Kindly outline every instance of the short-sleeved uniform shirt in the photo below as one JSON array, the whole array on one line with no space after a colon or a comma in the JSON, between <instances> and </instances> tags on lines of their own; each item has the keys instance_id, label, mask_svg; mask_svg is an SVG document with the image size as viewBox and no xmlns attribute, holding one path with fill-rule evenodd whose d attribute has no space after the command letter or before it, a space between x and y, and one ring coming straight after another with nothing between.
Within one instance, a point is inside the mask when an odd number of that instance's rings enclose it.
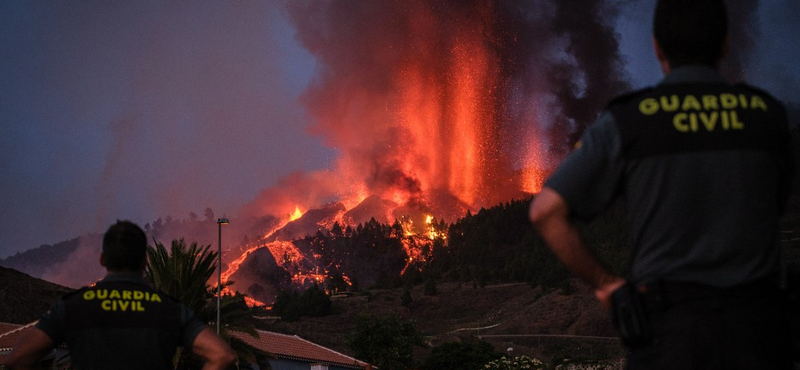
<instances>
[{"instance_id":1,"label":"short-sleeved uniform shirt","mask_svg":"<svg viewBox=\"0 0 800 370\"><path fill-rule=\"evenodd\" d=\"M174 299L153 288L140 276L133 274L110 274L94 285L64 295L38 322L37 327L46 333L57 344L65 342L69 350L73 367L80 370L107 369L173 369L172 362L178 346L190 348L199 332L206 327L189 309Z\"/></svg>"},{"instance_id":2,"label":"short-sleeved uniform shirt","mask_svg":"<svg viewBox=\"0 0 800 370\"><path fill-rule=\"evenodd\" d=\"M620 196L626 200L630 243L633 249L631 280L641 282L653 279L700 283L718 287L730 287L778 273L779 219L790 190L793 166L791 142L784 108L766 93L745 85L729 85L713 69L702 66L686 66L674 69L657 87L636 92L614 99L596 122L585 131L577 147L544 184L563 197L576 217L589 221Z\"/></svg>"}]
</instances>

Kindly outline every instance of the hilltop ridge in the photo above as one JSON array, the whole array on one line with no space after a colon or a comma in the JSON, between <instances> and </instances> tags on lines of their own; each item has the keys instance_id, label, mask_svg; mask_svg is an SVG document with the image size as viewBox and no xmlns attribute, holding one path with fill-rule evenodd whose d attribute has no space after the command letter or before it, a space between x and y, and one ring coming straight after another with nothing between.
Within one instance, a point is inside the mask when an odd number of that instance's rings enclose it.
<instances>
[{"instance_id":1,"label":"hilltop ridge","mask_svg":"<svg viewBox=\"0 0 800 370\"><path fill-rule=\"evenodd\" d=\"M19 324L26 324L39 318L49 308L52 303L62 295L72 290L71 289L34 277L10 268L0 267L0 322Z\"/></svg>"}]
</instances>

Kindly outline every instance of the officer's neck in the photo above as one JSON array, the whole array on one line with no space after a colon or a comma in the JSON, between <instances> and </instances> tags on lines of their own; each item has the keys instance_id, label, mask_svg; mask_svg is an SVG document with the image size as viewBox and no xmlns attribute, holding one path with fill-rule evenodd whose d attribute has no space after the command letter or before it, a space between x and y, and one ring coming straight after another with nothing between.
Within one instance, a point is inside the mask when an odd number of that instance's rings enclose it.
<instances>
[{"instance_id":1,"label":"officer's neck","mask_svg":"<svg viewBox=\"0 0 800 370\"><path fill-rule=\"evenodd\" d=\"M125 275L132 276L130 275L142 277L144 275L144 271L142 270L126 270L128 269L113 270L107 269L107 275Z\"/></svg>"}]
</instances>

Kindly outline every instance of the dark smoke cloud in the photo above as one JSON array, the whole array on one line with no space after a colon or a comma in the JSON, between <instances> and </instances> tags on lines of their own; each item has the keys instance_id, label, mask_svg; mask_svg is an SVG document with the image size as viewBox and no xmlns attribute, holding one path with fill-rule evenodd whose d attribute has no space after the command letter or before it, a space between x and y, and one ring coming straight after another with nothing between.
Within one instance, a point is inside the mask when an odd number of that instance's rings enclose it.
<instances>
[{"instance_id":1,"label":"dark smoke cloud","mask_svg":"<svg viewBox=\"0 0 800 370\"><path fill-rule=\"evenodd\" d=\"M575 58L575 62L563 77L562 81L553 82L570 88L560 88L557 93L569 120L574 120L578 129L570 135L572 143L577 140L575 133L581 132L592 121L609 98L630 88L625 81L625 74L619 52L618 37L611 26L619 11L615 3L561 1L557 2L554 30L563 35L567 41L566 51ZM561 76L560 71L565 67L557 66L555 75ZM582 89L577 89L576 82L584 85ZM566 135L571 132L561 132ZM582 90L578 94L575 90Z\"/></svg>"},{"instance_id":2,"label":"dark smoke cloud","mask_svg":"<svg viewBox=\"0 0 800 370\"><path fill-rule=\"evenodd\" d=\"M747 75L747 71L750 61L754 54L754 49L756 45L755 41L760 35L760 31L761 27L759 23L758 12L760 4L760 0L728 0L726 5L728 6L729 37L731 46L727 55L720 65L720 70L723 75L731 81L743 81Z\"/></svg>"},{"instance_id":3,"label":"dark smoke cloud","mask_svg":"<svg viewBox=\"0 0 800 370\"><path fill-rule=\"evenodd\" d=\"M592 120L608 98L625 90L627 86L612 21L619 11L615 2L511 1L391 1L367 2L306 0L289 3L289 14L297 29L297 38L321 62L311 86L302 97L305 105L315 119L313 130L325 137L327 143L341 151L340 165L362 170L356 177L364 180L371 192L388 183L415 184L421 182L417 174L397 165L403 158L403 150L414 145L398 114L404 80L411 68L418 73L431 94L430 99L443 102L432 123L441 135L428 144L438 147L440 153L457 150L447 138L458 134L455 124L458 112L450 101L459 93L459 84L475 76L458 76L459 65L484 66L485 78L474 102L482 107L478 113L484 125L480 131L486 137L479 144L482 180L486 185L478 196L480 205L490 205L514 195L507 190L520 185L508 182L533 141L544 142L551 156L560 157L569 146L569 135L580 131ZM454 163L438 163L443 177ZM460 54L461 50L486 52L481 55Z\"/></svg>"}]
</instances>

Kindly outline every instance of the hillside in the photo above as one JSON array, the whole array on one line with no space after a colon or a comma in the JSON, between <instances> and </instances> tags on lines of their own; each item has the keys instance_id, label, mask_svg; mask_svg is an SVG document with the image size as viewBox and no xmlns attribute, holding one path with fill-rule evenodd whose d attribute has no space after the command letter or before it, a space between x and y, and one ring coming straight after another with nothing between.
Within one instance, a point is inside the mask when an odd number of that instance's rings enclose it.
<instances>
[{"instance_id":1,"label":"hillside","mask_svg":"<svg viewBox=\"0 0 800 370\"><path fill-rule=\"evenodd\" d=\"M9 268L0 267L0 322L20 324L25 324L37 319L43 314L56 299L71 289L39 279Z\"/></svg>"},{"instance_id":2,"label":"hillside","mask_svg":"<svg viewBox=\"0 0 800 370\"><path fill-rule=\"evenodd\" d=\"M104 276L104 270L98 261L102 238L101 234L85 234L85 235L51 245L43 245L0 260L0 266L13 269L50 282L73 288L84 286Z\"/></svg>"},{"instance_id":3,"label":"hillside","mask_svg":"<svg viewBox=\"0 0 800 370\"><path fill-rule=\"evenodd\" d=\"M263 324L265 329L297 335L344 353L351 353L345 343L359 314L384 315L395 312L405 319L413 320L425 336L429 349L418 349L416 356L418 361L422 360L433 346L452 341L482 339L492 343L496 350L503 353L511 346L514 355L527 355L549 360L555 357L587 358L617 360L625 353L605 312L597 303L586 286L573 281L561 288L547 291L522 283L491 285L482 288L471 284L450 283L438 284L436 296L424 296L422 285L412 289L413 302L407 307L401 306L402 289L370 291L371 296L356 296L333 300L335 314L326 317L304 318L296 322L277 321Z\"/></svg>"},{"instance_id":4,"label":"hillside","mask_svg":"<svg viewBox=\"0 0 800 370\"><path fill-rule=\"evenodd\" d=\"M317 318L303 318L296 322L268 320L259 323L261 328L300 336L346 354L351 354L345 343L357 316L362 313L380 315L396 312L404 318L413 320L424 334L430 347L417 350L416 357L419 362L426 356L432 346L451 341L482 339L488 341L501 353L512 347L514 355L529 355L545 360L562 357L619 360L625 353L616 338L606 313L598 306L587 287L572 280L556 282L548 288L528 283L506 282L489 279L488 284L482 287L481 280L474 277L467 280L460 273L461 282L444 279L447 274L442 274L443 280L437 280L437 295L427 296L423 294L425 284L419 284L410 289L414 301L407 307L401 306L402 289L374 289L345 298L333 300L334 314ZM33 320L57 297L68 289L8 269L0 268L0 321L23 323ZM800 197L794 196L791 201L783 221L782 244L786 263L800 267ZM616 236L616 223L600 221L596 228L606 231L593 236L593 229L586 229L589 238L602 245L609 232ZM482 218L504 213L500 208L474 216L472 220L486 224ZM470 258L458 263L476 261ZM505 222L501 216L497 222Z\"/></svg>"}]
</instances>

